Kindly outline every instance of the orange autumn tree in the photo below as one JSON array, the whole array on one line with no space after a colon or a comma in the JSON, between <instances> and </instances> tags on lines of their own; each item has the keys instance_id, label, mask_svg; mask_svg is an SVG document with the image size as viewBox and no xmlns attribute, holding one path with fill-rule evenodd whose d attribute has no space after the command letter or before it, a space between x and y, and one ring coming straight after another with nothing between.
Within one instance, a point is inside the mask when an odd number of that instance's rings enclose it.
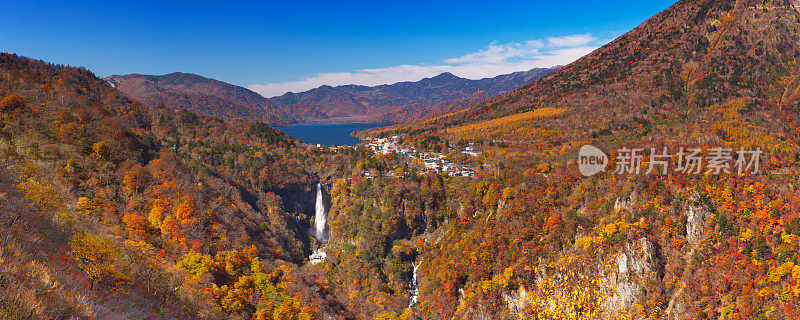
<instances>
[{"instance_id":1,"label":"orange autumn tree","mask_svg":"<svg viewBox=\"0 0 800 320\"><path fill-rule=\"evenodd\" d=\"M182 234L177 221L172 215L168 215L160 225L160 229L165 238L169 240L176 240L182 236Z\"/></svg>"},{"instance_id":2,"label":"orange autumn tree","mask_svg":"<svg viewBox=\"0 0 800 320\"><path fill-rule=\"evenodd\" d=\"M23 107L23 100L17 94L11 94L0 100L0 112L7 112Z\"/></svg>"},{"instance_id":3,"label":"orange autumn tree","mask_svg":"<svg viewBox=\"0 0 800 320\"><path fill-rule=\"evenodd\" d=\"M126 213L123 218L123 222L125 223L125 229L131 239L141 241L145 241L150 235L152 230L148 220L137 212L132 213Z\"/></svg>"},{"instance_id":4,"label":"orange autumn tree","mask_svg":"<svg viewBox=\"0 0 800 320\"><path fill-rule=\"evenodd\" d=\"M151 178L151 176L148 170L140 165L135 165L128 170L124 175L123 180L123 190L129 193L140 192L147 186Z\"/></svg>"},{"instance_id":5,"label":"orange autumn tree","mask_svg":"<svg viewBox=\"0 0 800 320\"><path fill-rule=\"evenodd\" d=\"M195 217L195 199L192 195L187 195L182 198L182 202L175 208L175 217L179 220L183 222L187 222Z\"/></svg>"}]
</instances>

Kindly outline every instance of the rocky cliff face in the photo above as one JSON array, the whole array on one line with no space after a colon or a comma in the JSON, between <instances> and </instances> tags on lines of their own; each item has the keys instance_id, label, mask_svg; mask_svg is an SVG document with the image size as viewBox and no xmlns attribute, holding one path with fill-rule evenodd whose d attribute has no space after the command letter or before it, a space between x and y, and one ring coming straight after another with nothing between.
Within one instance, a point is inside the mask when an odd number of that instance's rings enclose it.
<instances>
[{"instance_id":1,"label":"rocky cliff face","mask_svg":"<svg viewBox=\"0 0 800 320\"><path fill-rule=\"evenodd\" d=\"M313 185L300 185L289 188L281 189L272 192L281 197L286 212L297 215L304 215L308 217L313 217L316 193L315 186Z\"/></svg>"},{"instance_id":2,"label":"rocky cliff face","mask_svg":"<svg viewBox=\"0 0 800 320\"><path fill-rule=\"evenodd\" d=\"M534 301L528 296L528 292L524 286L520 286L517 290L512 291L503 293L502 296L503 300L506 304L506 306L511 314L519 315L524 314L524 312L530 305Z\"/></svg>"},{"instance_id":3,"label":"rocky cliff face","mask_svg":"<svg viewBox=\"0 0 800 320\"><path fill-rule=\"evenodd\" d=\"M697 203L698 197L696 194L691 197L687 206L686 214L687 218L686 229L686 236L687 240L691 245L696 246L704 236L707 229L707 220L711 217L711 213L702 206Z\"/></svg>"},{"instance_id":4,"label":"rocky cliff face","mask_svg":"<svg viewBox=\"0 0 800 320\"><path fill-rule=\"evenodd\" d=\"M295 216L298 223L304 228L308 230L313 230L313 220L315 215L316 187L315 183L307 185L299 185L289 188L282 189L271 191L281 197L282 202L286 212ZM331 204L330 193L330 186L323 184L322 189L323 200L327 209Z\"/></svg>"},{"instance_id":5,"label":"rocky cliff face","mask_svg":"<svg viewBox=\"0 0 800 320\"><path fill-rule=\"evenodd\" d=\"M656 248L651 241L646 238L641 238L637 240L624 243L620 251L616 254L616 258L613 260L615 264L611 272L602 280L604 287L610 294L603 304L604 312L608 318L612 318L621 311L626 310L634 305L635 302L642 298L643 294L642 288L648 283L657 279L657 266L653 264L656 256Z\"/></svg>"}]
</instances>

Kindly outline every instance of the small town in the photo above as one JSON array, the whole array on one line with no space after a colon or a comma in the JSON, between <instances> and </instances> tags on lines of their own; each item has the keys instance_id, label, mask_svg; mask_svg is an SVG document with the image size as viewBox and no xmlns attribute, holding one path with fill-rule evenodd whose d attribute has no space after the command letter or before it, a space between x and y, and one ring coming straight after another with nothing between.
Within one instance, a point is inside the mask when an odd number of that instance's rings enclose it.
<instances>
[{"instance_id":1,"label":"small town","mask_svg":"<svg viewBox=\"0 0 800 320\"><path fill-rule=\"evenodd\" d=\"M413 159L419 159L427 170L431 170L446 174L450 176L457 176L470 177L474 175L474 170L467 166L451 162L443 154L433 154L424 152L420 152L413 148L406 147L399 143L401 137L396 135L389 138L376 138L378 139L368 138L364 139L365 147L376 153L383 154L390 154L394 153L401 154ZM467 147L461 152L477 158L480 154L471 147ZM367 177L371 177L371 173L367 173Z\"/></svg>"}]
</instances>

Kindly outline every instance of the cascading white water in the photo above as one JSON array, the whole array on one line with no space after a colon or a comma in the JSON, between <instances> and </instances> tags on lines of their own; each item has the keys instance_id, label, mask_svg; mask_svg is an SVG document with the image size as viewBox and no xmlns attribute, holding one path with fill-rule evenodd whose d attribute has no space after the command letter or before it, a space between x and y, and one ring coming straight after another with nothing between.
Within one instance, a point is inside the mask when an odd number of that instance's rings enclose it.
<instances>
[{"instance_id":1,"label":"cascading white water","mask_svg":"<svg viewBox=\"0 0 800 320\"><path fill-rule=\"evenodd\" d=\"M315 221L314 236L318 241L319 247L313 251L309 258L309 262L313 265L323 262L326 257L325 247L327 239L327 235L325 234L326 220L326 216L321 184L318 183L316 187L317 189L315 204Z\"/></svg>"},{"instance_id":2,"label":"cascading white water","mask_svg":"<svg viewBox=\"0 0 800 320\"><path fill-rule=\"evenodd\" d=\"M315 235L316 239L322 242L326 241L325 236L326 216L325 207L323 201L321 185L317 183L315 210Z\"/></svg>"},{"instance_id":3,"label":"cascading white water","mask_svg":"<svg viewBox=\"0 0 800 320\"><path fill-rule=\"evenodd\" d=\"M408 307L409 308L411 308L417 301L419 294L419 289L417 283L417 273L418 269L422 262L422 260L421 260L416 264L414 265L413 269L413 273L411 282L409 286L410 292L410 301Z\"/></svg>"}]
</instances>

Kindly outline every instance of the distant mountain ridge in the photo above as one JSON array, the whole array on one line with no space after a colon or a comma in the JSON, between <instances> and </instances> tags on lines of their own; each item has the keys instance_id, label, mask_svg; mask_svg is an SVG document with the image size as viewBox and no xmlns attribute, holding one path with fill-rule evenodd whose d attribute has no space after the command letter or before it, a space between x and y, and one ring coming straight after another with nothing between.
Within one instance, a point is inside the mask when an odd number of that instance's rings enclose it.
<instances>
[{"instance_id":1,"label":"distant mountain ridge","mask_svg":"<svg viewBox=\"0 0 800 320\"><path fill-rule=\"evenodd\" d=\"M274 124L313 122L338 123L359 122L404 122L422 119L434 114L455 111L524 85L550 73L559 67L534 69L477 80L466 79L447 73L413 82L402 82L380 86L345 85L333 87L326 85L300 93L287 93L278 97L266 98L246 88L193 74L177 72L164 75L153 75L135 74L108 76L104 80L130 97L150 106L164 105L171 108L188 110L204 116L218 117L228 120L259 120Z\"/></svg>"},{"instance_id":2,"label":"distant mountain ridge","mask_svg":"<svg viewBox=\"0 0 800 320\"><path fill-rule=\"evenodd\" d=\"M446 72L433 77L413 82L401 82L393 84L374 86L353 85L325 86L299 93L287 93L280 96L269 98L270 104L278 107L286 114L299 115L301 122L344 122L377 121L402 122L422 119L432 114L457 110L472 104L481 102L492 97L524 85L557 70L559 66L550 68L540 68L476 80L465 79Z\"/></svg>"}]
</instances>

